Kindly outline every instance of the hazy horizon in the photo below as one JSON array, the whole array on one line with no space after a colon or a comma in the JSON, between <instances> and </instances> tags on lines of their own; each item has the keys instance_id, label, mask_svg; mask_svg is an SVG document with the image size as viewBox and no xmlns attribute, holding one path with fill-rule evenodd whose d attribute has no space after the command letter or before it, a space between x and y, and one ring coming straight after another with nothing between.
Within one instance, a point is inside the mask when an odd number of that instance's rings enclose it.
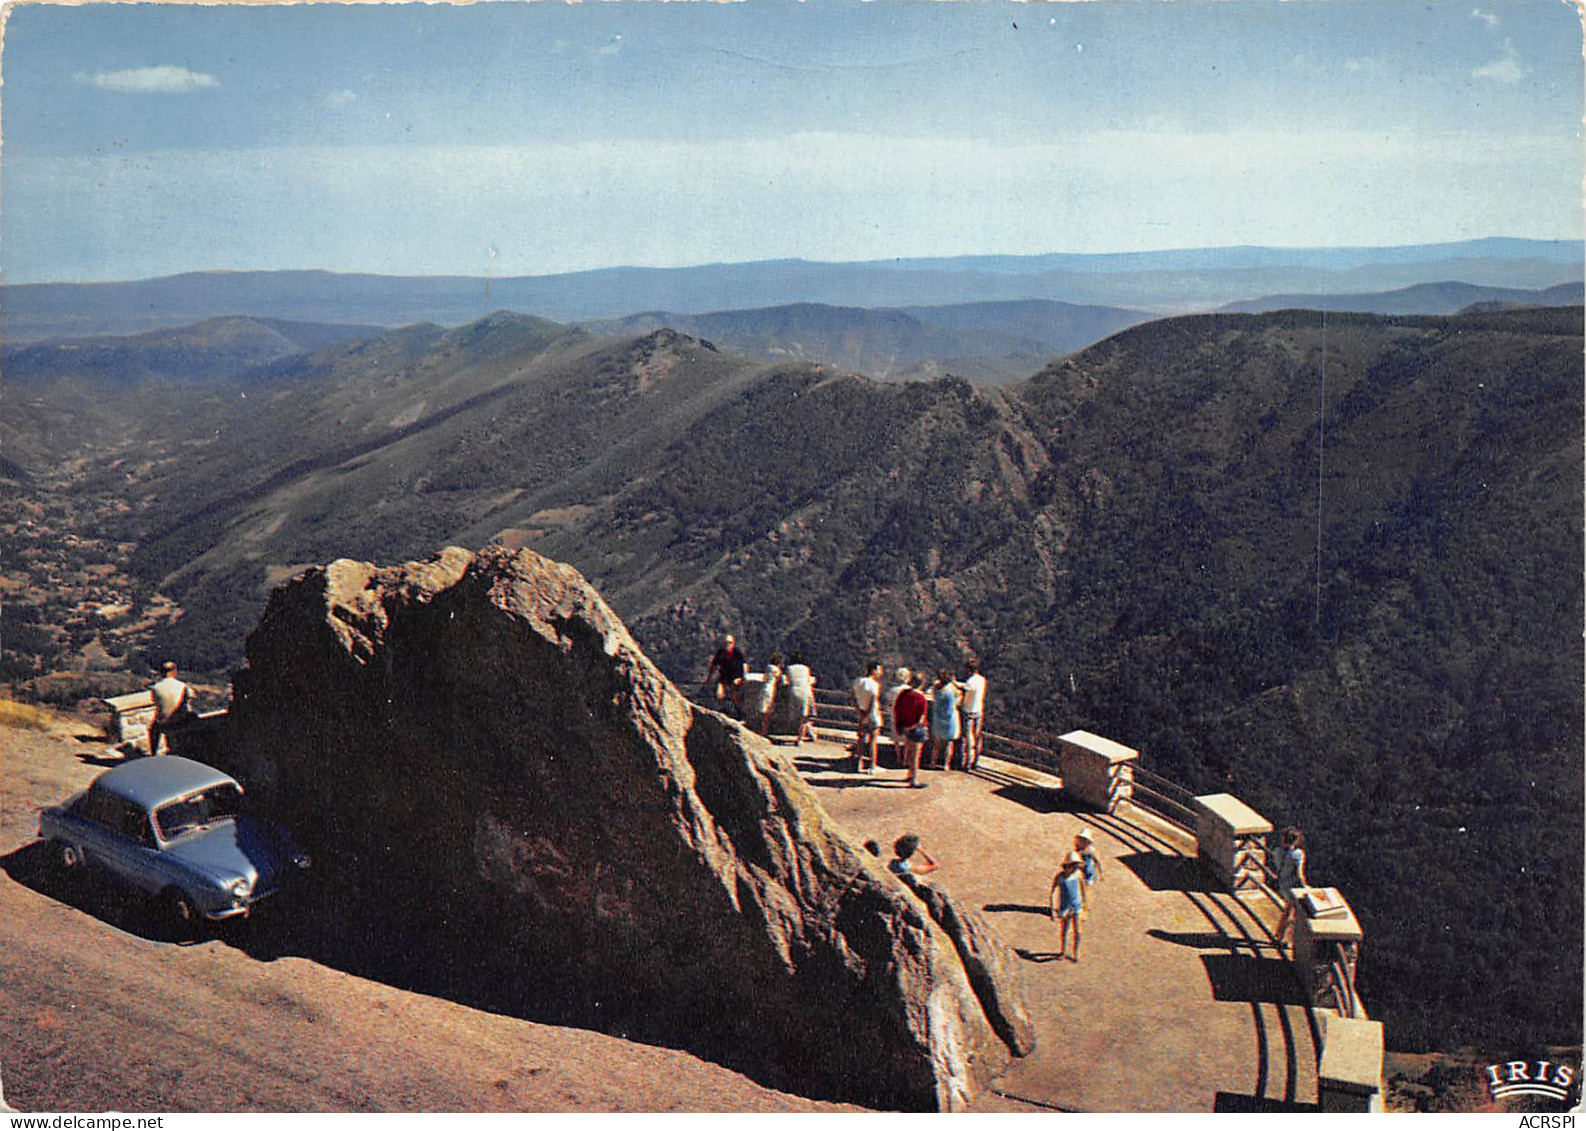
<instances>
[{"instance_id":1,"label":"hazy horizon","mask_svg":"<svg viewBox=\"0 0 1586 1131\"><path fill-rule=\"evenodd\" d=\"M1484 238L1581 239L1581 18L1558 0L1443 6L1254 0L1060 4L746 0L742 4L216 5L27 4L8 8L0 101L0 270L8 283L136 280L207 270L321 270L339 273L529 277L626 267L671 267L789 260L844 263L975 255L1112 254L1170 249L1396 247Z\"/></svg>"},{"instance_id":2,"label":"hazy horizon","mask_svg":"<svg viewBox=\"0 0 1586 1131\"><path fill-rule=\"evenodd\" d=\"M451 272L413 272L401 273L307 266L263 268L235 267L193 268L161 275L118 278L41 280L30 283L0 279L0 286L61 285L84 285L144 282L187 275L225 274L290 273L430 279L455 278L504 280L516 278L531 279L625 271L680 271L780 263L803 263L818 266L856 266L962 259L1039 259L1051 257L1119 258L1137 256L1227 252L1250 250L1302 253L1363 251L1386 252L1446 246L1450 248L1491 241L1539 243L1574 243L1586 251L1586 241L1579 238L1546 238L1506 236L1484 236L1456 241L1406 244L1285 246L1252 244L1181 247L1158 247L1119 251L1073 252L1058 248L1018 254L1002 253L968 253L958 256L899 256L867 260L822 259L794 256L752 260L713 261L660 266L630 263L615 263L565 272L525 273L521 275L461 275Z\"/></svg>"}]
</instances>

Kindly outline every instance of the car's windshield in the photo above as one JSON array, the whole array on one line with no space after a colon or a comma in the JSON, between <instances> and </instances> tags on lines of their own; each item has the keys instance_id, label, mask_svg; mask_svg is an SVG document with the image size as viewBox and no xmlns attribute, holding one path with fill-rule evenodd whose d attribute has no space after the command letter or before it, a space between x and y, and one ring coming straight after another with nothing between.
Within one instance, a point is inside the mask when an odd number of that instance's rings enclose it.
<instances>
[{"instance_id":1,"label":"car's windshield","mask_svg":"<svg viewBox=\"0 0 1586 1131\"><path fill-rule=\"evenodd\" d=\"M241 790L235 785L227 783L216 786L157 808L154 815L157 830L162 839L169 841L185 833L233 818L238 815L241 799Z\"/></svg>"}]
</instances>

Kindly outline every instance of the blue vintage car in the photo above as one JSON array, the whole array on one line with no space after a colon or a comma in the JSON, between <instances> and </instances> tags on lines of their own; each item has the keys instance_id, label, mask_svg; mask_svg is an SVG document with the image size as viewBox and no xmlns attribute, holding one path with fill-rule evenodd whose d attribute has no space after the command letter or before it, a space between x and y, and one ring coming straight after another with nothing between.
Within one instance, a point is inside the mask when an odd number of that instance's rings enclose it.
<instances>
[{"instance_id":1,"label":"blue vintage car","mask_svg":"<svg viewBox=\"0 0 1586 1131\"><path fill-rule=\"evenodd\" d=\"M283 829L241 814L242 788L233 778L209 766L178 756L147 757L107 771L68 803L41 810L39 836L50 844L58 864L68 872L92 868L120 883L158 898L179 925L190 928L199 921L246 916L252 907L309 867L309 859L295 847Z\"/></svg>"}]
</instances>

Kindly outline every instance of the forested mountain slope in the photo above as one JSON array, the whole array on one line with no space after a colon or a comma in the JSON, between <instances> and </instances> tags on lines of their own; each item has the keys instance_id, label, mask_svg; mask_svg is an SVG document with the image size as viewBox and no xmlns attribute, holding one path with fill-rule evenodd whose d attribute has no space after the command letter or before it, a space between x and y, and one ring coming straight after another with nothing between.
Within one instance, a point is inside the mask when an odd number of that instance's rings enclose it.
<instances>
[{"instance_id":1,"label":"forested mountain slope","mask_svg":"<svg viewBox=\"0 0 1586 1131\"><path fill-rule=\"evenodd\" d=\"M1311 833L1313 880L1347 890L1368 932L1361 987L1395 1046L1578 1041L1581 998L1582 596L1582 314L1579 308L1404 318L1300 312L1206 315L1138 325L1009 387L978 388L959 380L881 384L834 368L739 359L671 331L614 339L507 314L451 331L421 326L283 361L252 374L249 397L211 404L165 434L147 469L125 482L135 566L186 608L161 647L203 667L232 663L270 585L300 565L346 555L395 561L447 544L522 543L576 565L602 590L653 658L684 685L699 681L715 634L733 628L756 660L777 648L802 647L828 685L843 683L870 656L929 667L976 655L991 675L993 716L1062 731L1082 726L1142 748L1150 765L1202 793L1230 788L1273 818Z\"/></svg>"}]
</instances>

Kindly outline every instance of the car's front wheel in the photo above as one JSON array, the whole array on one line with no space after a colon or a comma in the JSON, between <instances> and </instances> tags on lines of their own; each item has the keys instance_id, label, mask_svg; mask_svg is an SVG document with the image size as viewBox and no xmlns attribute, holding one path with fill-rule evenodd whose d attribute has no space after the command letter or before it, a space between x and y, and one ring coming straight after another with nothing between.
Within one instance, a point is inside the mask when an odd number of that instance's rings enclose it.
<instances>
[{"instance_id":1,"label":"car's front wheel","mask_svg":"<svg viewBox=\"0 0 1586 1131\"><path fill-rule=\"evenodd\" d=\"M193 900L179 888L172 887L166 889L161 896L161 902L166 918L182 939L190 938L196 933L202 918Z\"/></svg>"},{"instance_id":2,"label":"car's front wheel","mask_svg":"<svg viewBox=\"0 0 1586 1131\"><path fill-rule=\"evenodd\" d=\"M82 870L85 863L85 858L81 849L67 842L56 841L51 845L55 864L60 871L69 875L79 874Z\"/></svg>"}]
</instances>

